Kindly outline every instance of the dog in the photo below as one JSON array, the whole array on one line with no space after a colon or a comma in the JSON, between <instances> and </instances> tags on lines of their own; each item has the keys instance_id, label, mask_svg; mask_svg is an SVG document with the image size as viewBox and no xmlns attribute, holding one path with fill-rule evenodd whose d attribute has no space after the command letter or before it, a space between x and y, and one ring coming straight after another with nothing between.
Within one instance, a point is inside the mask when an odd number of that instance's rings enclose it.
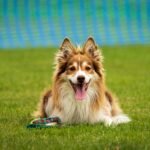
<instances>
[{"instance_id":1,"label":"dog","mask_svg":"<svg viewBox=\"0 0 150 150\"><path fill-rule=\"evenodd\" d=\"M132 120L128 116L124 114L119 105L116 98L107 89L105 82L105 78L103 66L102 61L103 63L103 57L100 50L92 37L89 37L83 46L84 47L76 46L78 47L73 46L69 39L65 38L56 56L56 60L55 69L52 87L52 90L49 90L45 93L35 114L36 117L59 117L63 123L71 124L86 123L92 124L101 122L108 126L113 125L117 125L123 123L127 123Z\"/></svg>"}]
</instances>

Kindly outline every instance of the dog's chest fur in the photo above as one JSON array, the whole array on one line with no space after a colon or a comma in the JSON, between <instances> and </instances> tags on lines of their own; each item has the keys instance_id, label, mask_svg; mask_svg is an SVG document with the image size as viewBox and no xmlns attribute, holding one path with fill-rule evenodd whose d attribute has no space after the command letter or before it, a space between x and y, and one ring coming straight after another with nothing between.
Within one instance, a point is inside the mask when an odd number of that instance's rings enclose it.
<instances>
[{"instance_id":1,"label":"dog's chest fur","mask_svg":"<svg viewBox=\"0 0 150 150\"><path fill-rule=\"evenodd\" d=\"M69 95L65 97L67 98L61 99L61 105L63 109L64 119L63 118L64 122L72 122L70 123L75 122L73 123L80 122L88 122L90 115L90 104L89 100L84 100L80 102L75 100L72 95L73 94L67 94Z\"/></svg>"},{"instance_id":2,"label":"dog's chest fur","mask_svg":"<svg viewBox=\"0 0 150 150\"><path fill-rule=\"evenodd\" d=\"M53 113L49 115L52 116L57 116L61 118L63 122L68 123L76 123L85 122L83 123L89 122L93 122L97 116L94 116L94 114L91 105L91 101L93 93L95 93L95 90L91 88L89 88L87 94L87 98L84 100L80 101L75 99L74 96L74 91L67 85L65 84L60 87L59 91L60 97L59 95L59 100L61 108L61 111L56 110L58 109L53 109L55 110L51 112Z\"/></svg>"}]
</instances>

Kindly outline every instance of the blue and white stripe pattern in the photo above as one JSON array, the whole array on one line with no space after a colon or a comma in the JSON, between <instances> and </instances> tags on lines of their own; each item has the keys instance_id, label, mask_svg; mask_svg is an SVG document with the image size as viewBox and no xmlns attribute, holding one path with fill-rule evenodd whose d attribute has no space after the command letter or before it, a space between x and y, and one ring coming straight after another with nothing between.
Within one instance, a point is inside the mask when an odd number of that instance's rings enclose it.
<instances>
[{"instance_id":1,"label":"blue and white stripe pattern","mask_svg":"<svg viewBox=\"0 0 150 150\"><path fill-rule=\"evenodd\" d=\"M65 36L69 37L75 43L79 44L86 40L88 36L93 36L100 45L127 44L150 44L150 0L91 0L93 1L87 0L0 0L0 48L30 47L47 46L58 46Z\"/></svg>"}]
</instances>

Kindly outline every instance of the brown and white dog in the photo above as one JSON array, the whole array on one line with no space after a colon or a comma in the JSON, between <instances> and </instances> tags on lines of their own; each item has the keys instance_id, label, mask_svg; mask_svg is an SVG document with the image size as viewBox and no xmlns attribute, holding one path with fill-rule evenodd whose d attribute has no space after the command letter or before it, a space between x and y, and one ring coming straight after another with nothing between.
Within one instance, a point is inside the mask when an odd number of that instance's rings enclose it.
<instances>
[{"instance_id":1,"label":"brown and white dog","mask_svg":"<svg viewBox=\"0 0 150 150\"><path fill-rule=\"evenodd\" d=\"M49 117L56 116L60 118L63 123L67 123L71 124L76 123L93 123L102 122L106 125L116 125L122 123L126 123L130 121L127 115L124 114L120 108L116 100L112 95L106 88L105 82L104 71L102 63L103 58L98 47L97 47L93 38L90 36L84 45L83 48L79 47L74 47L68 38L65 38L56 57L56 70L54 74L54 77L52 89L46 92L43 97L38 110L36 113L36 117Z\"/></svg>"}]
</instances>

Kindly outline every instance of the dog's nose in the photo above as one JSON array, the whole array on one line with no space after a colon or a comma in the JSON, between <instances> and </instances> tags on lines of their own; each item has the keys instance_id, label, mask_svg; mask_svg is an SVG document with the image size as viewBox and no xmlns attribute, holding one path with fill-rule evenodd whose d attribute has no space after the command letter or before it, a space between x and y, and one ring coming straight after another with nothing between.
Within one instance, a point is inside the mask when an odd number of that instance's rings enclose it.
<instances>
[{"instance_id":1,"label":"dog's nose","mask_svg":"<svg viewBox=\"0 0 150 150\"><path fill-rule=\"evenodd\" d=\"M78 83L82 84L84 82L85 78L84 76L78 76L77 79Z\"/></svg>"}]
</instances>

